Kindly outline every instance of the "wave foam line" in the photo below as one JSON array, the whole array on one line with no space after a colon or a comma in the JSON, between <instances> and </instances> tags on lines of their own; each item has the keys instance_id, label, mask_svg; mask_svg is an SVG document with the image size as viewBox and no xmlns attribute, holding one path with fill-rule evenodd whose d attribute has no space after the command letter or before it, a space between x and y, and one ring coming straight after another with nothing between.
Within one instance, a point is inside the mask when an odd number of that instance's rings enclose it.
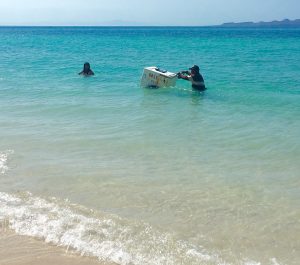
<instances>
[{"instance_id":1,"label":"wave foam line","mask_svg":"<svg viewBox=\"0 0 300 265\"><path fill-rule=\"evenodd\" d=\"M43 239L48 243L74 249L83 255L97 257L102 261L114 262L121 265L141 264L158 265L162 264L166 265L183 264L224 264L217 255L208 254L204 249L200 249L181 241L174 240L171 235L161 233L155 230L150 226L139 222L131 223L115 216L87 217L87 210L85 214L76 213L80 210L70 205L60 206L57 201L47 201L38 197L34 197L29 193L23 196L9 194L0 192L0 220L8 222L10 228L20 235L32 236Z\"/></svg>"},{"instance_id":2,"label":"wave foam line","mask_svg":"<svg viewBox=\"0 0 300 265\"><path fill-rule=\"evenodd\" d=\"M131 223L127 220L122 219L116 216L99 214L97 216L91 211L77 205L72 205L66 202L62 203L58 201L54 198L47 200L32 196L30 193L14 195L2 192L0 192L0 221L8 224L10 229L14 230L18 234L44 239L47 243L51 243L55 245L74 249L83 255L96 257L101 261L113 262L122 265L174 265L178 264L201 265L228 265L232 264L224 261L215 253L210 253L201 247L197 247L185 242L176 240L169 234L165 233L161 233L145 223L137 222ZM241 265L260 265L262 263L248 260L237 263ZM270 260L270 264L275 265L280 265L275 258Z\"/></svg>"}]
</instances>

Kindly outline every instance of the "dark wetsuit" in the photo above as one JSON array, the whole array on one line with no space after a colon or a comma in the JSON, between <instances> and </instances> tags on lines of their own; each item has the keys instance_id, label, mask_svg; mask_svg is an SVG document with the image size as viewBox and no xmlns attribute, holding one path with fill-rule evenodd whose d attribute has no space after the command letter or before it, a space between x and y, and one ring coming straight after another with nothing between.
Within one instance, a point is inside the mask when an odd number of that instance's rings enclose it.
<instances>
[{"instance_id":1,"label":"dark wetsuit","mask_svg":"<svg viewBox=\"0 0 300 265\"><path fill-rule=\"evenodd\" d=\"M193 90L194 89L199 91L203 91L206 90L205 83L204 85L204 80L201 74L199 73L193 75L188 77L189 79L192 83Z\"/></svg>"}]
</instances>

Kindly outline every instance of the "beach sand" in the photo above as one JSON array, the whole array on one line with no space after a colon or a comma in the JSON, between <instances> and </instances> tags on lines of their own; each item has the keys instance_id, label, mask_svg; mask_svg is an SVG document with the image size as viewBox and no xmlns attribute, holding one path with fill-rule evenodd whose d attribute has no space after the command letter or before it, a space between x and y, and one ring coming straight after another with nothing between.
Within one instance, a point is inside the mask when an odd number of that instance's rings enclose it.
<instances>
[{"instance_id":1,"label":"beach sand","mask_svg":"<svg viewBox=\"0 0 300 265\"><path fill-rule=\"evenodd\" d=\"M68 265L113 265L113 263L104 263L97 260L96 258L84 257L70 251L67 252L65 248L61 248L53 246L42 241L30 237L17 235L11 231L0 231L0 265L23 265L27 264L34 265L51 265L55 264Z\"/></svg>"}]
</instances>

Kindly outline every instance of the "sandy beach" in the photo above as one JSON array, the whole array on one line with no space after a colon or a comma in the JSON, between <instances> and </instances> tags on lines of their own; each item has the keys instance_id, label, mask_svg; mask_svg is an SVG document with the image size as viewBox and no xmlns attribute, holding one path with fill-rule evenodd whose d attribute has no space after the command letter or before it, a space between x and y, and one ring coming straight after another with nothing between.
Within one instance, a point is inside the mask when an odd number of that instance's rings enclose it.
<instances>
[{"instance_id":1,"label":"sandy beach","mask_svg":"<svg viewBox=\"0 0 300 265\"><path fill-rule=\"evenodd\" d=\"M84 257L80 256L76 254L71 251L66 251L66 249L52 246L40 240L35 239L30 237L17 235L11 231L0 231L0 265L48 265L52 264L77 265L111 265L114 263L105 263L101 262L94 258Z\"/></svg>"}]
</instances>

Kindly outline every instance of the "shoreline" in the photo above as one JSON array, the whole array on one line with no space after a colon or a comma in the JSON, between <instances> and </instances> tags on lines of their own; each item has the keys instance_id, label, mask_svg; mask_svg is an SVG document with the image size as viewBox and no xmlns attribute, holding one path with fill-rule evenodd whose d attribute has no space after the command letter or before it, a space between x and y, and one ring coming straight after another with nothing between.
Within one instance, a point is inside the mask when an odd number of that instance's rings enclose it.
<instances>
[{"instance_id":1,"label":"shoreline","mask_svg":"<svg viewBox=\"0 0 300 265\"><path fill-rule=\"evenodd\" d=\"M61 264L64 265L116 265L113 263L108 263L100 261L97 258L82 256L74 251L70 250L68 251L64 248L45 243L44 241L31 237L19 235L11 230L2 229L0 232L0 265L43 265Z\"/></svg>"}]
</instances>

